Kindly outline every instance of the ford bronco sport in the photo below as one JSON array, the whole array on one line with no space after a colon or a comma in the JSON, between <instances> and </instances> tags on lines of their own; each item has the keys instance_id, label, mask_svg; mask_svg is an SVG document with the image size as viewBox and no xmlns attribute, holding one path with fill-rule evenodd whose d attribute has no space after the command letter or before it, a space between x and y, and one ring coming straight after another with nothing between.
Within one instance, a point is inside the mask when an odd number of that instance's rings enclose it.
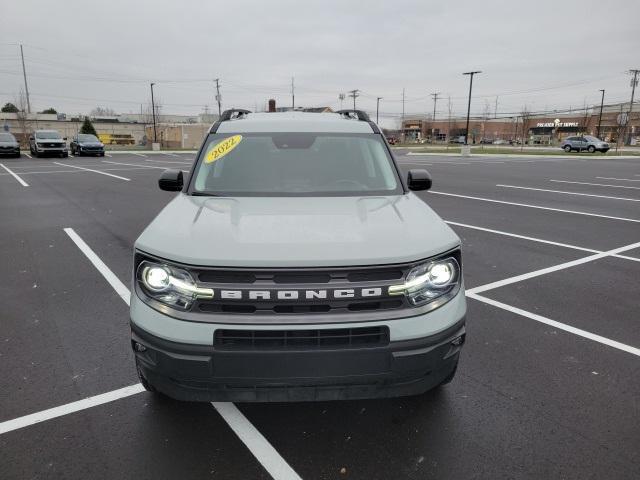
<instances>
[{"instance_id":1,"label":"ford bronco sport","mask_svg":"<svg viewBox=\"0 0 640 480\"><path fill-rule=\"evenodd\" d=\"M465 300L459 237L412 191L429 189L432 181L426 170L410 170L405 180L381 131L364 112L355 110L332 113L252 113L245 110L227 110L209 131L188 176L177 170L164 171L159 181L160 189L179 192L142 233L135 244L130 318L132 345L141 382L146 389L186 401L289 401L347 399L414 395L451 381L456 371L460 351L465 339Z\"/></svg>"}]
</instances>

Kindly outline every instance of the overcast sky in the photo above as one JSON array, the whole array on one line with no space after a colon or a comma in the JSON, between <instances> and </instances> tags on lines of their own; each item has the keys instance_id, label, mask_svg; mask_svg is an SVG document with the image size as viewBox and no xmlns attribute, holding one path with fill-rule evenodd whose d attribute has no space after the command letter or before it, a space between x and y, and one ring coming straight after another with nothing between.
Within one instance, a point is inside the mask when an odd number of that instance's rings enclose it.
<instances>
[{"instance_id":1,"label":"overcast sky","mask_svg":"<svg viewBox=\"0 0 640 480\"><path fill-rule=\"evenodd\" d=\"M474 81L472 114L494 109L498 95L498 114L520 111L525 104L531 111L579 107L600 102L600 88L607 89L606 104L630 99L628 68L640 68L640 1L495 1L459 0L455 2L409 1L309 1L130 1L114 0L96 2L68 0L61 2L22 0L4 3L0 20L0 102L13 101L23 86L18 43L23 43L33 110L52 106L65 113L87 113L97 105L123 112L137 112L149 102L149 81L156 82L155 91L163 106L163 113L198 114L206 107L215 110L213 78L220 78L223 107L264 108L267 98L275 98L279 105L291 105L290 78L295 77L296 106L341 106L337 95L359 88L358 107L375 112L375 96L383 97L380 110L387 126L402 114L402 87L406 92L406 114L433 111L432 92L440 92L436 115L447 115L447 99L450 95L454 113L466 113L468 78L460 73L470 70L483 70Z\"/></svg>"}]
</instances>

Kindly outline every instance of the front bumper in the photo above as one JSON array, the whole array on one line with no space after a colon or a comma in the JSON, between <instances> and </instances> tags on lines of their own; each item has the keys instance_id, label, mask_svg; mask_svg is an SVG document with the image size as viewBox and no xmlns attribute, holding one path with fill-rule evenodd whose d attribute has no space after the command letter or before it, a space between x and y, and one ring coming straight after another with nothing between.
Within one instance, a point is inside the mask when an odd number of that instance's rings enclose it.
<instances>
[{"instance_id":1,"label":"front bumper","mask_svg":"<svg viewBox=\"0 0 640 480\"><path fill-rule=\"evenodd\" d=\"M142 352L134 350L141 373L149 383L159 391L175 399L189 401L238 401L242 402L305 401L392 397L420 394L438 385L454 371L465 336L465 321L464 317L446 329L428 337L399 341L392 341L383 346L351 346L347 348L315 349L259 349L247 347L230 350L209 345L182 344L155 337L132 323L132 347L139 343L147 349Z\"/></svg>"},{"instance_id":2,"label":"front bumper","mask_svg":"<svg viewBox=\"0 0 640 480\"><path fill-rule=\"evenodd\" d=\"M18 147L1 147L0 150L0 155L16 155L20 154L20 148Z\"/></svg>"},{"instance_id":3,"label":"front bumper","mask_svg":"<svg viewBox=\"0 0 640 480\"><path fill-rule=\"evenodd\" d=\"M104 147L90 146L85 146L79 145L77 150L81 153L86 154L103 154L104 152Z\"/></svg>"}]
</instances>

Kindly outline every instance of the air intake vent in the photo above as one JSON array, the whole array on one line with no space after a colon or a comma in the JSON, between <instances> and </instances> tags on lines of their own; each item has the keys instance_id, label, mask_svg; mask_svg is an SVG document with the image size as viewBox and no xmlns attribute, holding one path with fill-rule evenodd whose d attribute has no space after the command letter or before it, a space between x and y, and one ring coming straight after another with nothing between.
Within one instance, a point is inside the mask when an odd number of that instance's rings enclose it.
<instances>
[{"instance_id":1,"label":"air intake vent","mask_svg":"<svg viewBox=\"0 0 640 480\"><path fill-rule=\"evenodd\" d=\"M220 329L215 331L214 345L217 349L226 350L243 350L252 349L261 350L276 349L280 350L295 349L326 349L347 348L355 346L364 347L375 347L389 345L389 327L363 327L361 328L337 329L287 330L234 330Z\"/></svg>"}]
</instances>

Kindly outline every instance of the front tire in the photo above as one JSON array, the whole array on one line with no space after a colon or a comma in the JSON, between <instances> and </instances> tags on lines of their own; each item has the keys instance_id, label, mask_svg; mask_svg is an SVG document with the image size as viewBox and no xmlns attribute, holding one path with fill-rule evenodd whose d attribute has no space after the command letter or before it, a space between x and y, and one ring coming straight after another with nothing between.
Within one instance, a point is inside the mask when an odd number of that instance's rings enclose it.
<instances>
[{"instance_id":1,"label":"front tire","mask_svg":"<svg viewBox=\"0 0 640 480\"><path fill-rule=\"evenodd\" d=\"M593 146L589 146L587 150L588 150L589 153L595 153L596 149L595 146L591 145Z\"/></svg>"},{"instance_id":2,"label":"front tire","mask_svg":"<svg viewBox=\"0 0 640 480\"><path fill-rule=\"evenodd\" d=\"M136 367L137 375L139 379L141 384L145 390L154 394L155 395L162 395L145 377L140 366L137 357L136 359Z\"/></svg>"},{"instance_id":3,"label":"front tire","mask_svg":"<svg viewBox=\"0 0 640 480\"><path fill-rule=\"evenodd\" d=\"M563 148L565 152L569 153L573 150L572 149L570 145L565 145L565 147Z\"/></svg>"},{"instance_id":4,"label":"front tire","mask_svg":"<svg viewBox=\"0 0 640 480\"><path fill-rule=\"evenodd\" d=\"M452 382L456 374L458 365L458 361L456 361L456 363L453 369L449 375L444 379L442 381L440 384L438 384L436 388L439 388Z\"/></svg>"}]
</instances>

